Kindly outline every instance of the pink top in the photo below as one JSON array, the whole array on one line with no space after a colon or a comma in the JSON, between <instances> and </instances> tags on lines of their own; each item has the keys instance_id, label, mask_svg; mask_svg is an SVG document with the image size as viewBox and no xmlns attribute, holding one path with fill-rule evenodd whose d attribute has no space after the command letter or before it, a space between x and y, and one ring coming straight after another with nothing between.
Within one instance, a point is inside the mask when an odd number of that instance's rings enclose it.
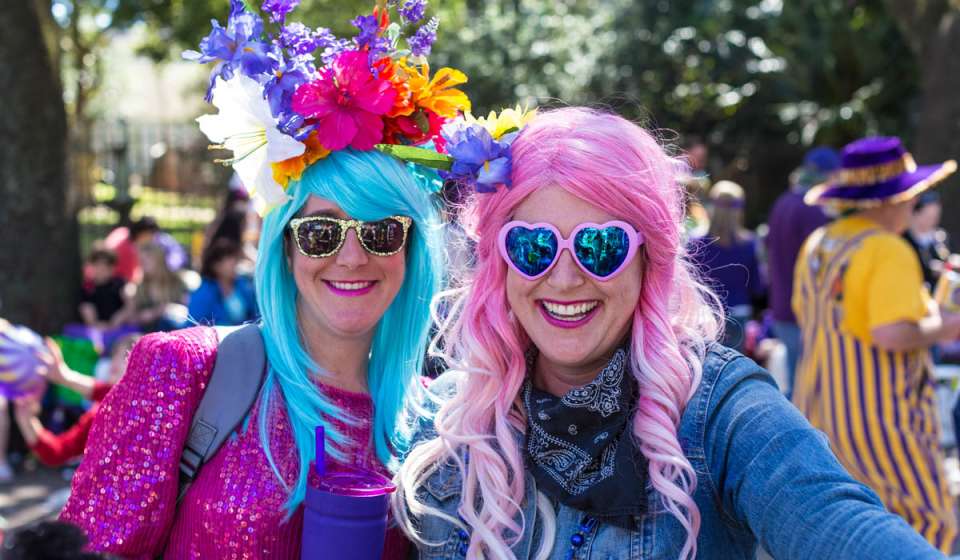
<instances>
[{"instance_id":1,"label":"pink top","mask_svg":"<svg viewBox=\"0 0 960 560\"><path fill-rule=\"evenodd\" d=\"M90 540L90 548L127 558L154 559L162 553L165 558L299 559L303 507L284 522L286 492L269 465L259 440L259 423L253 415L246 432L234 434L202 469L178 509L176 503L180 455L193 417L213 368L217 344L216 331L206 326L169 333L159 333L144 337L132 351L126 375L101 404L83 460L73 479L71 496L60 518L82 527ZM351 464L377 470L389 476L376 458L371 441L372 404L369 395L320 386L327 396L362 422L350 427L334 418L334 423L356 446ZM287 484L293 484L300 464L284 406L271 406L268 423L273 460ZM407 549L397 529L389 531L384 557L401 557ZM273 403L283 402L278 389ZM328 469L338 464L327 456Z\"/></svg>"}]
</instances>

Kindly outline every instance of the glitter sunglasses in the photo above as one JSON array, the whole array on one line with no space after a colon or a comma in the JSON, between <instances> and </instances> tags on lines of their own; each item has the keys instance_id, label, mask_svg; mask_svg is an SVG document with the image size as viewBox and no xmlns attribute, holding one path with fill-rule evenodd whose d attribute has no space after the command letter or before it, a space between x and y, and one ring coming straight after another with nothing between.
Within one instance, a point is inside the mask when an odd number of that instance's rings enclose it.
<instances>
[{"instance_id":1,"label":"glitter sunglasses","mask_svg":"<svg viewBox=\"0 0 960 560\"><path fill-rule=\"evenodd\" d=\"M564 238L556 227L548 223L531 224L523 221L511 221L501 228L498 239L500 254L512 269L529 280L535 280L546 274L556 263L563 249L569 250L578 266L591 277L600 281L610 280L627 266L643 243L643 236L627 223L622 221L611 221L603 224L583 223L575 227L568 238Z\"/></svg>"},{"instance_id":2,"label":"glitter sunglasses","mask_svg":"<svg viewBox=\"0 0 960 560\"><path fill-rule=\"evenodd\" d=\"M367 253L377 256L390 256L402 250L406 242L409 230L413 222L411 218L406 216L392 216L378 221L363 221L323 216L313 216L292 219L289 225L299 250L303 255L313 258L322 258L334 255L342 248L349 230L355 230L358 240Z\"/></svg>"}]
</instances>

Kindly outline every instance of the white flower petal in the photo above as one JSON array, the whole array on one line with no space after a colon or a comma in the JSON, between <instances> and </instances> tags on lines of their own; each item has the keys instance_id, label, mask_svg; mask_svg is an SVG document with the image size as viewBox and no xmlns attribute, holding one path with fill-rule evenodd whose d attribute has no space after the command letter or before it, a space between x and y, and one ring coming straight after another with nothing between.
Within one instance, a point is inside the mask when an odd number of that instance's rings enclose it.
<instances>
[{"instance_id":1,"label":"white flower petal","mask_svg":"<svg viewBox=\"0 0 960 560\"><path fill-rule=\"evenodd\" d=\"M240 73L226 81L218 78L213 91L213 103L219 110L218 115L205 115L196 119L201 129L211 140L234 152L234 157L241 158L232 165L242 182L248 189L255 207L261 215L290 198L273 178L271 164L304 154L305 145L277 129L277 124L270 111L269 103L263 97L262 86L254 80Z\"/></svg>"},{"instance_id":2,"label":"white flower petal","mask_svg":"<svg viewBox=\"0 0 960 560\"><path fill-rule=\"evenodd\" d=\"M257 183L257 179L261 169L265 166L269 167L265 160L266 149L261 148L250 154L246 157L234 163L233 167L239 177L251 196L256 195Z\"/></svg>"},{"instance_id":3,"label":"white flower petal","mask_svg":"<svg viewBox=\"0 0 960 560\"><path fill-rule=\"evenodd\" d=\"M283 133L274 127L266 128L267 144L267 160L271 162L277 162L286 160L296 156L302 155L305 151L305 144L288 135Z\"/></svg>"},{"instance_id":4,"label":"white flower petal","mask_svg":"<svg viewBox=\"0 0 960 560\"><path fill-rule=\"evenodd\" d=\"M204 115L196 119L202 132L213 142L218 143L222 143L228 138L233 136L246 134L257 129L257 125L237 118L230 119L223 113L216 115Z\"/></svg>"},{"instance_id":5,"label":"white flower petal","mask_svg":"<svg viewBox=\"0 0 960 560\"><path fill-rule=\"evenodd\" d=\"M258 202L263 201L259 211L263 215L275 207L285 202L291 198L279 184L274 180L271 167L267 165L261 168L261 171L257 178L257 195L254 199Z\"/></svg>"}]
</instances>

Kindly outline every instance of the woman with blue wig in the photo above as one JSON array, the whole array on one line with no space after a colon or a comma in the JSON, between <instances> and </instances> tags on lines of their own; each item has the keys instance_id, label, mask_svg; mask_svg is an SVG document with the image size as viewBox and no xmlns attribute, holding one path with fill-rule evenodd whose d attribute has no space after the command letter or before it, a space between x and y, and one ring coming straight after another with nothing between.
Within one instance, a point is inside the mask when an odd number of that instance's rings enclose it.
<instances>
[{"instance_id":1,"label":"woman with blue wig","mask_svg":"<svg viewBox=\"0 0 960 560\"><path fill-rule=\"evenodd\" d=\"M464 93L451 88L467 79L456 70L442 69L430 81L426 64L417 65L383 43L389 22L384 9L354 20L359 36L324 49L325 59L306 63L303 54L324 46L312 31L302 37L293 36L301 26L287 25L277 37L264 32L262 18L234 0L227 28L218 25L192 57L204 61L220 59L212 80L211 97L220 113L199 118L201 129L221 148L233 151L232 163L264 216L255 280L267 366L260 393L241 425L204 465L184 492L177 473L192 421L211 378L219 343L217 331L206 326L148 336L133 349L125 378L104 401L62 518L85 529L92 549L133 558L299 558L305 489L317 475L309 466L316 456L315 427L326 429L326 470L357 467L390 476L409 439L398 419L422 395L421 370L429 326L429 303L442 283L442 232L431 172L419 172L396 157L412 146L433 140L443 123L470 106ZM389 530L383 557L402 557L406 544L397 530ZM273 21L284 22L289 3L264 3ZM228 60L216 43L229 33L238 58ZM404 4L400 16L409 24L423 16ZM409 38L410 46L424 47L423 39Z\"/></svg>"}]
</instances>

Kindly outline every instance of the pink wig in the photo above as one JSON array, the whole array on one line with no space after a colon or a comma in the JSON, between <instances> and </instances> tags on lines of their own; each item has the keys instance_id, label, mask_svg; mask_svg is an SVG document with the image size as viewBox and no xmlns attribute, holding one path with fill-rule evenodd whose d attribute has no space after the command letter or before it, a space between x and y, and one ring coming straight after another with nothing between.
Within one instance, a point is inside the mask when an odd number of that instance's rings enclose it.
<instances>
[{"instance_id":1,"label":"pink wig","mask_svg":"<svg viewBox=\"0 0 960 560\"><path fill-rule=\"evenodd\" d=\"M464 225L477 242L477 263L441 331L448 363L466 374L457 395L440 407L435 419L438 438L414 449L399 473L400 489L394 510L416 539L409 517L438 513L417 500L415 491L444 459L451 458L459 465L463 480L459 514L472 531L468 557L513 558L509 549L525 528L515 521L524 491L524 460L514 431L526 429L518 397L526 373L524 355L531 341L511 314L505 292L506 266L495 247L498 229L510 219L516 207L537 188L556 186L635 226L646 240L642 250L643 270L641 294L632 319L630 368L638 383L640 399L632 424L637 444L649 463L649 477L665 508L686 528L687 538L680 558L694 557L701 516L692 498L697 478L678 441L677 430L683 410L699 384L706 345L717 337L720 321L708 301L714 297L696 279L684 257L682 229L685 196L676 179L681 168L647 131L618 116L583 108L564 108L541 113L527 126L513 144L513 188L476 196L464 212ZM458 448L470 451L466 465L455 452ZM460 526L459 520L441 516Z\"/></svg>"}]
</instances>

